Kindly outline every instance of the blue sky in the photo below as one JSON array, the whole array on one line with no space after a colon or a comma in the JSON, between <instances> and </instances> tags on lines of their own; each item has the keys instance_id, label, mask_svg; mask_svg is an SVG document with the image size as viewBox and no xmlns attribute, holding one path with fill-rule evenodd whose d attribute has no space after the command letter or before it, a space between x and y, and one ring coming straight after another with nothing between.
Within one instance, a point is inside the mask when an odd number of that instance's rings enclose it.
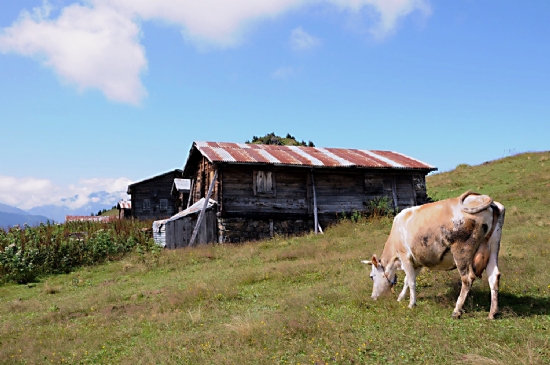
<instances>
[{"instance_id":1,"label":"blue sky","mask_svg":"<svg viewBox=\"0 0 550 365\"><path fill-rule=\"evenodd\" d=\"M78 194L84 197L95 190L124 191L128 183L183 166L193 140L242 142L266 133L289 134L323 147L393 150L415 157L447 171L462 163L477 164L519 152L549 150L550 129L550 2L545 0L520 2L479 0L436 1L430 0L207 0L199 2L186 0L100 0L78 1L0 0L0 202L26 209Z\"/></svg>"}]
</instances>

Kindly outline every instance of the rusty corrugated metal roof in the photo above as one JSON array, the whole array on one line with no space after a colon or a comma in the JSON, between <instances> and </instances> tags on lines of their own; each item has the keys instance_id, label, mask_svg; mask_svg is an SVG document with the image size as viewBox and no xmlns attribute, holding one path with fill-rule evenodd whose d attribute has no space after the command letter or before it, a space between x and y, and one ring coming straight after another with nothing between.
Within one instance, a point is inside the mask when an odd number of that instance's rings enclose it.
<instances>
[{"instance_id":1,"label":"rusty corrugated metal roof","mask_svg":"<svg viewBox=\"0 0 550 365\"><path fill-rule=\"evenodd\" d=\"M131 209L131 201L126 201L122 200L117 203L117 209Z\"/></svg>"},{"instance_id":2,"label":"rusty corrugated metal roof","mask_svg":"<svg viewBox=\"0 0 550 365\"><path fill-rule=\"evenodd\" d=\"M223 162L232 163L270 164L292 166L331 167L348 167L418 169L438 170L433 166L406 155L392 151L368 150L336 148L324 148L314 147L269 145L221 142L202 142L196 141L193 146L212 163L219 163Z\"/></svg>"}]
</instances>

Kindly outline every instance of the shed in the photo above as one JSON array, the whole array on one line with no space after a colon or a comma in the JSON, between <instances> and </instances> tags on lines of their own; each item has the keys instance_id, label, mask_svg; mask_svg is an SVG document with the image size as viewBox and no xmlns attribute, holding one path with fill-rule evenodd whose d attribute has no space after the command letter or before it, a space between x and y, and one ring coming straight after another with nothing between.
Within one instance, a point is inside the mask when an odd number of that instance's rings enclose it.
<instances>
[{"instance_id":1,"label":"shed","mask_svg":"<svg viewBox=\"0 0 550 365\"><path fill-rule=\"evenodd\" d=\"M387 200L395 211L428 202L424 176L438 168L414 158L395 151L267 145L219 142L193 142L183 172L183 177L191 180L190 199L192 203L204 197L215 199L218 203L218 232L219 242L239 242L270 237L275 234L288 235L318 230L321 226L334 222L342 213L349 214L359 212L368 214L374 203L381 199Z\"/></svg>"},{"instance_id":2,"label":"shed","mask_svg":"<svg viewBox=\"0 0 550 365\"><path fill-rule=\"evenodd\" d=\"M130 218L131 216L131 201L127 201L121 200L117 203L116 208L119 211L118 216L119 219L124 218Z\"/></svg>"},{"instance_id":3,"label":"shed","mask_svg":"<svg viewBox=\"0 0 550 365\"><path fill-rule=\"evenodd\" d=\"M158 220L168 218L177 213L174 195L172 196L171 191L174 179L182 177L182 170L176 169L134 183L129 185L127 192L131 197L131 217L141 220Z\"/></svg>"},{"instance_id":4,"label":"shed","mask_svg":"<svg viewBox=\"0 0 550 365\"><path fill-rule=\"evenodd\" d=\"M213 243L217 241L217 227L216 212L217 202L210 198L205 208L205 198L202 198L188 208L166 220L162 223L165 227L165 236L166 248L177 248L186 247L195 244ZM204 207L205 209L203 218L197 232L195 241L191 244L191 239L200 214ZM161 232L162 227L159 227L158 231Z\"/></svg>"}]
</instances>

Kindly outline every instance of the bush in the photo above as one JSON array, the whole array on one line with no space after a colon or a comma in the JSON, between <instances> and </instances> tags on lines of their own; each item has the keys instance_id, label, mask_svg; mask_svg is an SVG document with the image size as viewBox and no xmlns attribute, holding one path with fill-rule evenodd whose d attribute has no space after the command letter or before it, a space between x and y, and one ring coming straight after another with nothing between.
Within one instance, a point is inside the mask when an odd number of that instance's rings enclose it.
<instances>
[{"instance_id":1,"label":"bush","mask_svg":"<svg viewBox=\"0 0 550 365\"><path fill-rule=\"evenodd\" d=\"M117 259L139 246L148 251L154 244L152 238L143 228L149 228L151 222L143 222L127 220L115 220L107 223L93 222L69 222L63 225L43 224L37 227L13 228L7 231L0 229L0 282L7 282L26 283L34 281L42 275L62 273L67 273L80 266L89 265L95 265L104 261Z\"/></svg>"},{"instance_id":2,"label":"bush","mask_svg":"<svg viewBox=\"0 0 550 365\"><path fill-rule=\"evenodd\" d=\"M393 215L394 213L393 205L390 199L386 195L381 197L377 197L369 201L368 206L371 215L376 217L377 216L382 216Z\"/></svg>"}]
</instances>

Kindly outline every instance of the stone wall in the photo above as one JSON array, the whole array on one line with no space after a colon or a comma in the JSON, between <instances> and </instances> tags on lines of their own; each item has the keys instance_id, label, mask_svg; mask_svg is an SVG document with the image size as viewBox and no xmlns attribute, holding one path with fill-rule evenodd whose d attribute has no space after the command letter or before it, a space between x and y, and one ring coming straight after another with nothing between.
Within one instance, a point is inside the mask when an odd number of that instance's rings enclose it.
<instances>
[{"instance_id":1,"label":"stone wall","mask_svg":"<svg viewBox=\"0 0 550 365\"><path fill-rule=\"evenodd\" d=\"M267 219L229 218L224 218L218 217L218 233L219 243L239 243L270 238L276 235L283 236L291 236L305 234L314 230L313 220L285 220Z\"/></svg>"}]
</instances>

